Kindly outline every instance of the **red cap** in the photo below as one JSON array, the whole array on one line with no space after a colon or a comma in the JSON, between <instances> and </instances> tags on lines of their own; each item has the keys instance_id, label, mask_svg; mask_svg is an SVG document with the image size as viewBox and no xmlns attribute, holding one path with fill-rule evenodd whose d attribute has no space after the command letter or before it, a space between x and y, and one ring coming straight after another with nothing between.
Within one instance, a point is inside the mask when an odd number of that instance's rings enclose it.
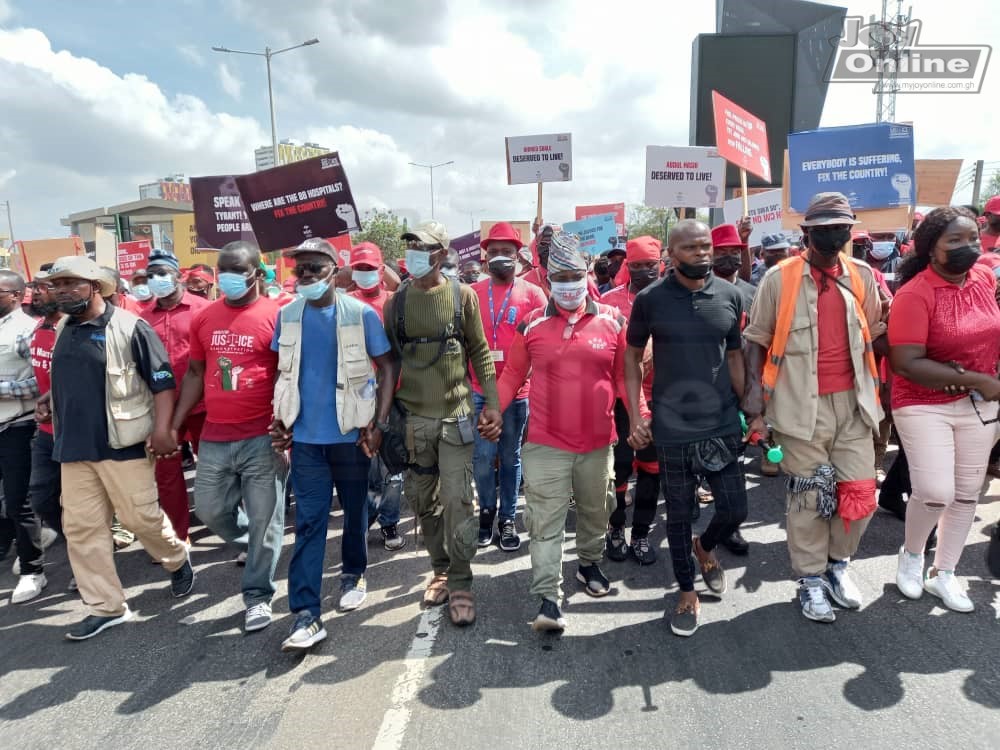
<instances>
[{"instance_id":1,"label":"red cap","mask_svg":"<svg viewBox=\"0 0 1000 750\"><path fill-rule=\"evenodd\" d=\"M1000 195L995 195L987 200L984 207L984 213L1000 214Z\"/></svg>"},{"instance_id":2,"label":"red cap","mask_svg":"<svg viewBox=\"0 0 1000 750\"><path fill-rule=\"evenodd\" d=\"M210 272L203 268L190 268L182 278L185 280L192 277L200 279L209 284L214 285L215 282L214 273Z\"/></svg>"},{"instance_id":3,"label":"red cap","mask_svg":"<svg viewBox=\"0 0 1000 750\"><path fill-rule=\"evenodd\" d=\"M349 265L353 268L362 265L369 265L377 269L381 268L383 264L383 260L381 251L378 246L370 242L362 242L351 249Z\"/></svg>"},{"instance_id":4,"label":"red cap","mask_svg":"<svg viewBox=\"0 0 1000 750\"><path fill-rule=\"evenodd\" d=\"M523 243L519 231L507 222L499 222L491 227L486 238L482 239L480 244L481 248L485 250L489 242L494 241L504 241L514 243L519 250L523 247Z\"/></svg>"},{"instance_id":5,"label":"red cap","mask_svg":"<svg viewBox=\"0 0 1000 750\"><path fill-rule=\"evenodd\" d=\"M627 240L626 249L626 263L637 262L652 260L660 260L662 249L660 241L653 237L646 235Z\"/></svg>"},{"instance_id":6,"label":"red cap","mask_svg":"<svg viewBox=\"0 0 1000 750\"><path fill-rule=\"evenodd\" d=\"M739 247L741 248L746 246L740 239L737 227L733 224L722 224L712 229L711 234L713 247Z\"/></svg>"},{"instance_id":7,"label":"red cap","mask_svg":"<svg viewBox=\"0 0 1000 750\"><path fill-rule=\"evenodd\" d=\"M852 242L857 242L867 240L871 241L870 233L867 231L862 230L858 231L852 231Z\"/></svg>"},{"instance_id":8,"label":"red cap","mask_svg":"<svg viewBox=\"0 0 1000 750\"><path fill-rule=\"evenodd\" d=\"M406 265L405 259L399 259L396 263L399 271L405 273L409 273Z\"/></svg>"}]
</instances>

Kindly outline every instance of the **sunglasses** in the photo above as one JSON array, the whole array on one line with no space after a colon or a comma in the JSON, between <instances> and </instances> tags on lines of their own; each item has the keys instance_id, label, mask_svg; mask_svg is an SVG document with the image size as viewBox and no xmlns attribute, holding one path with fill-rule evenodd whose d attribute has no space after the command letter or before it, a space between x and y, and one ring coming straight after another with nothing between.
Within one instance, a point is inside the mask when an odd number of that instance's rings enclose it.
<instances>
[{"instance_id":1,"label":"sunglasses","mask_svg":"<svg viewBox=\"0 0 1000 750\"><path fill-rule=\"evenodd\" d=\"M1000 422L1000 416L988 420L984 420L978 408L977 401L970 392L969 397L976 414L983 426L986 426Z\"/></svg>"},{"instance_id":2,"label":"sunglasses","mask_svg":"<svg viewBox=\"0 0 1000 750\"><path fill-rule=\"evenodd\" d=\"M431 252L444 248L440 243L431 245L427 244L415 239L407 240L407 248L410 249Z\"/></svg>"},{"instance_id":3,"label":"sunglasses","mask_svg":"<svg viewBox=\"0 0 1000 750\"><path fill-rule=\"evenodd\" d=\"M322 274L328 269L332 267L332 264L316 262L298 262L292 270L293 275L299 278L305 275L317 276Z\"/></svg>"}]
</instances>

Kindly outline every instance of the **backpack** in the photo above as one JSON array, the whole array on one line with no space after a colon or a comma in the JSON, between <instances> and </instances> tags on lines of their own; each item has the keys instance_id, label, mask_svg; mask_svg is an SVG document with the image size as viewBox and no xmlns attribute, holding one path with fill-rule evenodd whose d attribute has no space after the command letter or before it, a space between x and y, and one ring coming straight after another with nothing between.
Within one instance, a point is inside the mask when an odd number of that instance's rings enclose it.
<instances>
[{"instance_id":1,"label":"backpack","mask_svg":"<svg viewBox=\"0 0 1000 750\"><path fill-rule=\"evenodd\" d=\"M410 280L405 281L399 288L394 299L396 337L400 347L401 353L407 345L411 346L411 355L415 354L417 344L439 343L438 351L434 357L429 363L422 365L410 362L410 366L419 370L430 368L439 361L445 352L448 341L452 339L457 340L463 351L467 349L462 326L463 315L461 299L461 287L459 283L448 279L447 283L452 287L454 316L451 326L442 335L426 337L410 337L406 334L405 323L405 307L407 291L411 284Z\"/></svg>"}]
</instances>

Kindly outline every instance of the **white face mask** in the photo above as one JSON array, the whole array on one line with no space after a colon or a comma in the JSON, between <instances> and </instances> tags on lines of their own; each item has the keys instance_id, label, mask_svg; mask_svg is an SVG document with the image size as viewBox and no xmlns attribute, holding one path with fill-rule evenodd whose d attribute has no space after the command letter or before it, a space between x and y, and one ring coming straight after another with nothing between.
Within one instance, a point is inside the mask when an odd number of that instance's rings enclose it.
<instances>
[{"instance_id":1,"label":"white face mask","mask_svg":"<svg viewBox=\"0 0 1000 750\"><path fill-rule=\"evenodd\" d=\"M578 281L564 282L551 282L551 287L552 297L556 304L563 309L572 311L577 309L586 297L587 293L587 280L585 278Z\"/></svg>"}]
</instances>

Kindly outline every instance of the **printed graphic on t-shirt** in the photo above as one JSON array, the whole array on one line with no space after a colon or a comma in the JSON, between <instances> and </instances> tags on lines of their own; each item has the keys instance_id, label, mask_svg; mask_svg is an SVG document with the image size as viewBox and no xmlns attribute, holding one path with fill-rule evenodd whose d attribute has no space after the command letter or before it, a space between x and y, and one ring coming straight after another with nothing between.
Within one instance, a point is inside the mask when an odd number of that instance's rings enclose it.
<instances>
[{"instance_id":1,"label":"printed graphic on t-shirt","mask_svg":"<svg viewBox=\"0 0 1000 750\"><path fill-rule=\"evenodd\" d=\"M237 391L240 387L240 376L246 370L242 365L234 365L233 359L229 355L240 356L253 354L255 347L255 337L251 335L235 333L227 330L215 330L211 335L211 349L222 354L217 359L221 387L222 391ZM243 381L243 387L249 387L253 385L252 376L247 376Z\"/></svg>"}]
</instances>

